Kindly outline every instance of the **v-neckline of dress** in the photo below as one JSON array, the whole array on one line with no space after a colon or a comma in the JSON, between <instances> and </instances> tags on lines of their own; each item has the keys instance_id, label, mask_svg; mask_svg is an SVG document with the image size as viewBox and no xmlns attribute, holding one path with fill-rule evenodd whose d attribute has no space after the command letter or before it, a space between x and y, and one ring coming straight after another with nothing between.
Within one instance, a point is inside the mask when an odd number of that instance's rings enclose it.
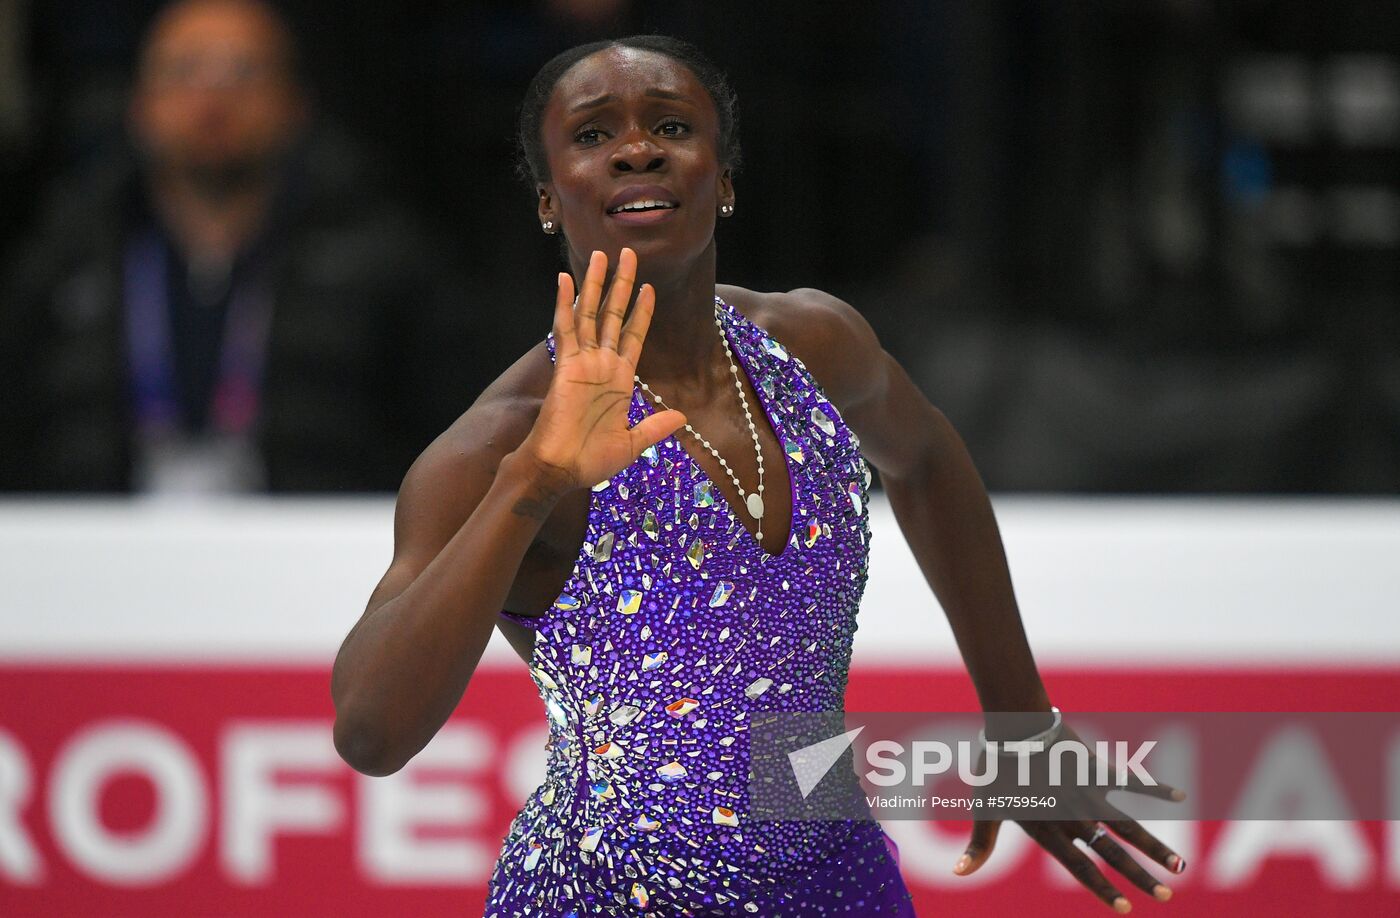
<instances>
[{"instance_id":1,"label":"v-neckline of dress","mask_svg":"<svg viewBox=\"0 0 1400 918\"><path fill-rule=\"evenodd\" d=\"M700 477L709 484L717 502L722 505L731 522L742 531L741 539L759 553L765 562L786 558L793 545L797 524L798 503L796 479L786 450L787 438L783 435L786 428L775 416L773 405L765 397L764 391L745 358L746 347L735 341L731 330L738 324L739 316L736 309L716 295L715 300L724 319L721 329L735 355L736 362L747 378L763 410L763 414L774 436L787 478L790 501L786 531L782 549L776 553L769 552L748 528L725 494L677 434L667 436L689 459ZM643 392L634 383L634 396L639 402L644 413L651 414L654 410Z\"/></svg>"}]
</instances>

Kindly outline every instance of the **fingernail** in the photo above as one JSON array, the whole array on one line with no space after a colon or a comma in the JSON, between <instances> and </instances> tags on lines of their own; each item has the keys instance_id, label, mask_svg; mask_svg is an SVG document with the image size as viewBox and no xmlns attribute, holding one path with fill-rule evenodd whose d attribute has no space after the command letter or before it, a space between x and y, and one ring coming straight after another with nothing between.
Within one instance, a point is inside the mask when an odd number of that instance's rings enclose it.
<instances>
[{"instance_id":1,"label":"fingernail","mask_svg":"<svg viewBox=\"0 0 1400 918\"><path fill-rule=\"evenodd\" d=\"M1124 897L1120 896L1113 901L1113 908L1120 914L1126 914L1131 911L1132 906L1130 901Z\"/></svg>"},{"instance_id":2,"label":"fingernail","mask_svg":"<svg viewBox=\"0 0 1400 918\"><path fill-rule=\"evenodd\" d=\"M970 866L971 860L970 856L965 854L959 858L959 859L955 865L954 870L955 873L962 873Z\"/></svg>"},{"instance_id":3,"label":"fingernail","mask_svg":"<svg viewBox=\"0 0 1400 918\"><path fill-rule=\"evenodd\" d=\"M1164 902L1169 900L1172 896L1172 890L1168 887L1162 884L1158 884L1153 887L1152 892L1155 899Z\"/></svg>"},{"instance_id":4,"label":"fingernail","mask_svg":"<svg viewBox=\"0 0 1400 918\"><path fill-rule=\"evenodd\" d=\"M1186 863L1183 858L1177 855L1172 855L1169 861L1168 865L1172 872L1178 874L1182 873L1186 867Z\"/></svg>"},{"instance_id":5,"label":"fingernail","mask_svg":"<svg viewBox=\"0 0 1400 918\"><path fill-rule=\"evenodd\" d=\"M1173 789L1170 795L1172 800L1179 801L1186 799L1186 792L1180 789Z\"/></svg>"}]
</instances>

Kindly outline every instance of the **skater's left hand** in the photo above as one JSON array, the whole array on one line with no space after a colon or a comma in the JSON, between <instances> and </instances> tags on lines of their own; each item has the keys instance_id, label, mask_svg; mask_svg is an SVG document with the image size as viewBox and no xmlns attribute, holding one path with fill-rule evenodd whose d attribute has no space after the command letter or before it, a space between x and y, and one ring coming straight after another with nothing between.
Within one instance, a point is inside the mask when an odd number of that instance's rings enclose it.
<instances>
[{"instance_id":1,"label":"skater's left hand","mask_svg":"<svg viewBox=\"0 0 1400 918\"><path fill-rule=\"evenodd\" d=\"M1091 858L1074 843L1080 839L1130 882L1163 903L1171 898L1172 890L1153 876L1119 842L1124 841L1177 875L1185 870L1185 860L1131 818L1106 801L1109 790L1127 790L1164 800L1179 801L1186 798L1183 790L1163 784L1147 785L1130 772L1125 787L1080 786L1068 781L1052 787L1048 779L1047 754L1031 754L1030 784L1013 784L1015 769L1000 768L998 780L976 791L980 798L1012 793L1029 797L1054 795L1064 802L1062 808L1072 812L1101 813L1114 818L1053 821L1038 819L1016 820L1026 833L1060 862L1070 874L1120 915L1131 910L1131 902L1106 878ZM975 872L991 856L1003 819L975 819L969 844L953 870L962 877ZM1066 724L1058 739L1082 741ZM984 774L986 748L982 750L976 773ZM1089 774L1096 774L1097 764L1091 755Z\"/></svg>"}]
</instances>

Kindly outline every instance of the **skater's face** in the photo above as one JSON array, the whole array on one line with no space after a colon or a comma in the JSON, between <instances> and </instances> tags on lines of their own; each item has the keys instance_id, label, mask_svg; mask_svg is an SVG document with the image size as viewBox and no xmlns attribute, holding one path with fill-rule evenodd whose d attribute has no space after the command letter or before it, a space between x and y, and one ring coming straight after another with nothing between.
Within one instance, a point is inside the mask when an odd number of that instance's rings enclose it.
<instances>
[{"instance_id":1,"label":"skater's face","mask_svg":"<svg viewBox=\"0 0 1400 918\"><path fill-rule=\"evenodd\" d=\"M615 46L582 59L561 76L543 112L540 129L549 175L539 186L539 217L562 228L574 266L586 265L590 252L601 249L612 257L625 245L636 250L643 269L693 261L711 246L718 207L735 199L728 170L719 158L719 118L711 96L689 68L662 53Z\"/></svg>"}]
</instances>

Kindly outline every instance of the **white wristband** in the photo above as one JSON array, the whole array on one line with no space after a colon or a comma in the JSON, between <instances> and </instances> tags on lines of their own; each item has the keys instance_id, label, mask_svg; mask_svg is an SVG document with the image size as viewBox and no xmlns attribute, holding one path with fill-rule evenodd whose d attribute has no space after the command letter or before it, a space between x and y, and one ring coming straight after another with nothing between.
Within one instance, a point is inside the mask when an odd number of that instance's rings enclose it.
<instances>
[{"instance_id":1,"label":"white wristband","mask_svg":"<svg viewBox=\"0 0 1400 918\"><path fill-rule=\"evenodd\" d=\"M1053 717L1052 724L1044 730L1031 736L1020 739L994 741L999 745L997 750L1000 755L1013 757L1020 754L1020 744L1038 742L1043 744L1039 751L1043 751L1058 737L1062 727L1062 718L1060 710L1052 705L1051 710ZM984 728L978 734L979 742L985 747L987 741ZM1018 748L1012 749L1004 748L1007 743L1015 744Z\"/></svg>"}]
</instances>

